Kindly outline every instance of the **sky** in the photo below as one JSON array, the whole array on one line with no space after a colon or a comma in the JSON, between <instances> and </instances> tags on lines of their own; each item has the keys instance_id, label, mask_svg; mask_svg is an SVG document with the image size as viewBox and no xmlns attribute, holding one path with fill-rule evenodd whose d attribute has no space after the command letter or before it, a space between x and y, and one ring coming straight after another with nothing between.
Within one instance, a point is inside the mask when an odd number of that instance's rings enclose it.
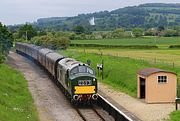
<instances>
[{"instance_id":1,"label":"sky","mask_svg":"<svg viewBox=\"0 0 180 121\"><path fill-rule=\"evenodd\" d=\"M55 17L60 17L75 16L79 14L86 13L90 13L107 10L109 11L128 6L132 6L141 4L146 3L180 3L180 0L0 0L0 22L7 25L22 24L28 22L35 22L38 18Z\"/></svg>"}]
</instances>

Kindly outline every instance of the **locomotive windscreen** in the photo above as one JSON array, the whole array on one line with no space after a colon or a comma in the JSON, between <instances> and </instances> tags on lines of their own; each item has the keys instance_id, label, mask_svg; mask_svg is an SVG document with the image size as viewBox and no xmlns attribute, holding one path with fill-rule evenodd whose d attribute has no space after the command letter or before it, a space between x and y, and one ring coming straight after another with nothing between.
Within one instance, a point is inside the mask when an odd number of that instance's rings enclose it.
<instances>
[{"instance_id":1,"label":"locomotive windscreen","mask_svg":"<svg viewBox=\"0 0 180 121\"><path fill-rule=\"evenodd\" d=\"M94 73L94 71L90 68L86 66L78 66L74 68L73 68L70 73L70 74L74 75L72 74L83 73L88 73L93 75Z\"/></svg>"}]
</instances>

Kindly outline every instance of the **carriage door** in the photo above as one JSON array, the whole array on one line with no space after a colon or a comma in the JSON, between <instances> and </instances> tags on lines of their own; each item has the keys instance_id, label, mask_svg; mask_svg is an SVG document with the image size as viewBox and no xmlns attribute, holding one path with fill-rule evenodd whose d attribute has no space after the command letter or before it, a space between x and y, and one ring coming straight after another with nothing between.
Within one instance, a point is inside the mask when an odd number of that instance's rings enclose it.
<instances>
[{"instance_id":1,"label":"carriage door","mask_svg":"<svg viewBox=\"0 0 180 121\"><path fill-rule=\"evenodd\" d=\"M145 89L146 91L145 87L146 87L145 79L140 77L140 99L146 98L145 97L145 93L146 95Z\"/></svg>"}]
</instances>

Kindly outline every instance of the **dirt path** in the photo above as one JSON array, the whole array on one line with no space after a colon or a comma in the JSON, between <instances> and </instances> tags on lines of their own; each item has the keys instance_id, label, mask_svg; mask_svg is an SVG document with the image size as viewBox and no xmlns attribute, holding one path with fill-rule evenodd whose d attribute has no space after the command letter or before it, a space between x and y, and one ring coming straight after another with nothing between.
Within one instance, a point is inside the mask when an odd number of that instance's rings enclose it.
<instances>
[{"instance_id":1,"label":"dirt path","mask_svg":"<svg viewBox=\"0 0 180 121\"><path fill-rule=\"evenodd\" d=\"M29 89L35 102L35 104L39 113L40 120L43 121L82 121L82 120L77 113L72 107L65 97L52 81L49 78L45 72L38 66L32 62L25 58L13 52L10 52L8 59L9 60L8 63L15 68L19 70L23 73L25 77L28 81Z\"/></svg>"},{"instance_id":2,"label":"dirt path","mask_svg":"<svg viewBox=\"0 0 180 121\"><path fill-rule=\"evenodd\" d=\"M115 91L108 86L101 83L99 83L99 91L101 91L113 99L113 100L138 117L142 120L145 121L161 121L165 120L169 118L169 114L173 111L175 110L175 105L170 103L166 104L148 104L142 101L143 100L136 99L126 94L119 92Z\"/></svg>"}]
</instances>

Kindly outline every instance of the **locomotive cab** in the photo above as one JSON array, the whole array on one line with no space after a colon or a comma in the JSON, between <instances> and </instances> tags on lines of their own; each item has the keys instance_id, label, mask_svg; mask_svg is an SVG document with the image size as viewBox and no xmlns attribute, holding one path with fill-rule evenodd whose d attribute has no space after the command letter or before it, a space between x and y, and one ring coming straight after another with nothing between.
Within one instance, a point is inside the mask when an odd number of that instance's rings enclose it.
<instances>
[{"instance_id":1,"label":"locomotive cab","mask_svg":"<svg viewBox=\"0 0 180 121\"><path fill-rule=\"evenodd\" d=\"M75 101L84 101L97 100L98 96L97 95L97 79L96 79L94 70L88 66L84 64L80 64L74 67L70 70L68 70L69 82L72 83L68 85L68 86L72 85L71 86L72 99Z\"/></svg>"}]
</instances>

